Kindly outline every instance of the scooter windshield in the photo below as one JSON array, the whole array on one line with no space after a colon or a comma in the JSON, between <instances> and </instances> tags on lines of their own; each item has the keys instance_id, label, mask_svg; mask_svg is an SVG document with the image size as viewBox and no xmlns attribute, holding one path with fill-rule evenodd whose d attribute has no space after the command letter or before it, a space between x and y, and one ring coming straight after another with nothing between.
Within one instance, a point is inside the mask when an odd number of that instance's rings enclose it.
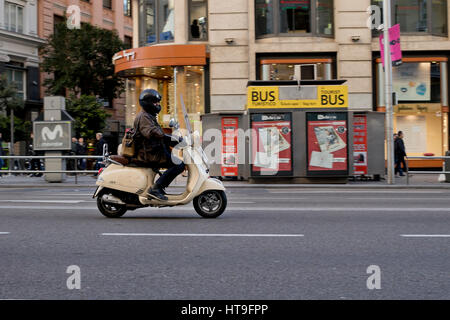
<instances>
[{"instance_id":1,"label":"scooter windshield","mask_svg":"<svg viewBox=\"0 0 450 320\"><path fill-rule=\"evenodd\" d=\"M180 93L180 101L182 109L183 114L183 118L186 130L185 137L187 137L191 142L192 129L188 114L186 108L183 97Z\"/></svg>"}]
</instances>

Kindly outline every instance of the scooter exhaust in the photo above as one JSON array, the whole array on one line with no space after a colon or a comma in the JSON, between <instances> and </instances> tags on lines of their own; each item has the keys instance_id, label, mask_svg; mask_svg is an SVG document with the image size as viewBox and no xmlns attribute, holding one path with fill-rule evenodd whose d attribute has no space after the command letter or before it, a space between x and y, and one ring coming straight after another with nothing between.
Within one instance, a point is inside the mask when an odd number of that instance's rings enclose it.
<instances>
[{"instance_id":1,"label":"scooter exhaust","mask_svg":"<svg viewBox=\"0 0 450 320\"><path fill-rule=\"evenodd\" d=\"M102 196L102 201L106 203L114 204L119 205L127 205L122 200L114 196L107 194L106 194Z\"/></svg>"}]
</instances>

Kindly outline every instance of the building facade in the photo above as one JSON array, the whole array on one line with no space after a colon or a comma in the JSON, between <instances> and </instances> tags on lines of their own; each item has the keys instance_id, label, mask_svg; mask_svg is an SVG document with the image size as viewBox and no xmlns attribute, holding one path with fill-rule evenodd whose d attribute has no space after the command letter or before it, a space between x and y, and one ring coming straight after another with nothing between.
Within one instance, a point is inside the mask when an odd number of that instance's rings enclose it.
<instances>
[{"instance_id":1,"label":"building facade","mask_svg":"<svg viewBox=\"0 0 450 320\"><path fill-rule=\"evenodd\" d=\"M29 121L32 114L37 116L41 106L40 97L39 56L38 47L45 42L39 37L38 30L38 4L36 0L0 0L0 73L5 74L9 82L16 83L18 93L25 103L25 110Z\"/></svg>"},{"instance_id":2,"label":"building facade","mask_svg":"<svg viewBox=\"0 0 450 320\"><path fill-rule=\"evenodd\" d=\"M201 127L200 114L214 112L243 112L247 109L246 85L249 80L288 80L293 78L295 69L300 68L302 79L345 79L349 88L349 109L353 111L384 111L383 70L380 59L379 31L375 28L381 21L382 0L225 0L133 0L134 22L133 48L124 55L116 55L115 61L116 71L127 78L127 125L131 125L133 117L139 109L137 99L140 91L151 87L161 91L165 100L161 121L166 125L175 107L180 104L177 93L181 93L194 123ZM403 65L394 68L394 87L399 101L395 109L394 120L395 130L404 132L408 155L444 155L448 148L448 58L450 54L449 24L450 8L445 0L392 0L392 24L400 24ZM437 166L439 162L428 161L412 163L413 166Z\"/></svg>"},{"instance_id":3,"label":"building facade","mask_svg":"<svg viewBox=\"0 0 450 320\"><path fill-rule=\"evenodd\" d=\"M131 5L131 0L57 0L53 1L45 0L40 0L38 4L39 19L38 22L38 33L41 38L46 39L53 34L55 25L60 22L64 21L64 17L68 16L66 12L69 6L74 5L80 7L81 19L81 23L88 23L101 28L111 30L116 30L120 38L127 43L130 47L132 46L133 28ZM106 130L107 132L118 136L119 132L123 132L124 122L124 109L125 97L114 100L112 106L105 102L105 108L112 117L108 121ZM45 94L45 88L42 86L40 94L42 99ZM41 77L42 82L47 75L42 74Z\"/></svg>"}]
</instances>

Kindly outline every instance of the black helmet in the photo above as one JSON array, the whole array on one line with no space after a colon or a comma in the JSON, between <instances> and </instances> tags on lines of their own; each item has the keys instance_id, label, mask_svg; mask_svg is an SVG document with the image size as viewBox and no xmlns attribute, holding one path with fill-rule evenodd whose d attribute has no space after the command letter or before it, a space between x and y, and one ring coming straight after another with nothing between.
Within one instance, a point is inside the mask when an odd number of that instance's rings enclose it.
<instances>
[{"instance_id":1,"label":"black helmet","mask_svg":"<svg viewBox=\"0 0 450 320\"><path fill-rule=\"evenodd\" d=\"M141 92L139 99L139 102L142 108L146 111L152 114L158 114L161 109L161 107L155 106L155 104L159 105L159 103L161 100L161 95L156 90L152 89L146 89Z\"/></svg>"}]
</instances>

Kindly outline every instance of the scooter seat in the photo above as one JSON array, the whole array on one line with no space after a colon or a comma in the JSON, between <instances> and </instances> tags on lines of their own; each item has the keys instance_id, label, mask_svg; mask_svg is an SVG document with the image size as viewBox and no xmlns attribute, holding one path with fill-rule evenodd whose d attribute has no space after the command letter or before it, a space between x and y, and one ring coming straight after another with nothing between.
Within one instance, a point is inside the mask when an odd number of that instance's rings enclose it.
<instances>
[{"instance_id":1,"label":"scooter seat","mask_svg":"<svg viewBox=\"0 0 450 320\"><path fill-rule=\"evenodd\" d=\"M131 162L128 159L122 156L118 155L112 155L110 156L111 160L115 161L125 166L126 166Z\"/></svg>"}]
</instances>

